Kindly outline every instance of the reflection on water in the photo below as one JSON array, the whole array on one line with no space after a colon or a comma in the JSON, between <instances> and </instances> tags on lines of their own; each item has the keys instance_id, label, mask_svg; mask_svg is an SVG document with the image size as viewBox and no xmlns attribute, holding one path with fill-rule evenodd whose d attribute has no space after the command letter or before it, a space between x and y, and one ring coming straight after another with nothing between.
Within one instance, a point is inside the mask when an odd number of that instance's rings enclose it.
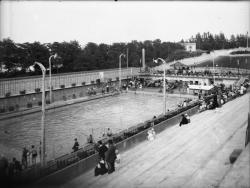
<instances>
[{"instance_id":1,"label":"reflection on water","mask_svg":"<svg viewBox=\"0 0 250 188\"><path fill-rule=\"evenodd\" d=\"M72 105L47 111L45 119L46 139L46 146L47 158L49 159L57 157L63 154L71 152L74 138L78 138L80 145L86 143L87 137L89 134L93 134L95 139L96 138L100 137L105 129L109 127L113 132L117 132L147 120L162 113L162 97L160 96L127 93L119 96L114 96L82 103ZM0 121L0 149L4 152L7 157L14 156L20 159L22 147L26 146L29 148L33 143L38 149L41 131L40 127L41 113L32 114ZM170 109L176 108L177 103L182 99L174 97L168 98L167 99L167 108Z\"/></svg>"}]
</instances>

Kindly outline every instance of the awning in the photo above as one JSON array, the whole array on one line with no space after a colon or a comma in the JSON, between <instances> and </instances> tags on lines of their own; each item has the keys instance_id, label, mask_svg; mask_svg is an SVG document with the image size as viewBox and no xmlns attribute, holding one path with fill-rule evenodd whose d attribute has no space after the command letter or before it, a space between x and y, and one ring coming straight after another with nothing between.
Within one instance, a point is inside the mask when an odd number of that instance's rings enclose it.
<instances>
[{"instance_id":1,"label":"awning","mask_svg":"<svg viewBox=\"0 0 250 188\"><path fill-rule=\"evenodd\" d=\"M188 85L189 89L194 90L206 90L207 91L212 89L215 87L212 85L208 85L210 86L204 85L189 85L189 87Z\"/></svg>"}]
</instances>

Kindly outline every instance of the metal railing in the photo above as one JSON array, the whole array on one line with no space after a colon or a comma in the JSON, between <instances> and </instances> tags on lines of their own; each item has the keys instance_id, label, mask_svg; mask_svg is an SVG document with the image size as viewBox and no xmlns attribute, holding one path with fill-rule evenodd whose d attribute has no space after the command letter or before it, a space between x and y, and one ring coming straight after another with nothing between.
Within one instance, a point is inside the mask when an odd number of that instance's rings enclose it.
<instances>
[{"instance_id":1,"label":"metal railing","mask_svg":"<svg viewBox=\"0 0 250 188\"><path fill-rule=\"evenodd\" d=\"M77 72L65 73L52 75L52 85L53 89L60 89L62 85L66 88L72 86L73 83L76 86L81 86L83 83L87 85L92 83L99 79L103 82L103 81L107 81L110 79L114 81L119 76L118 69L107 69L103 70L89 71ZM26 92L23 94L30 93L35 93L35 90L41 88L41 76L32 76L28 77L23 77L3 79L0 79L0 97L5 97L8 92L11 96L20 95L21 90ZM138 75L140 70L139 68L132 67L128 69L123 67L121 75L122 79L127 79L125 78ZM45 79L45 89L48 90L49 86L49 79L48 75Z\"/></svg>"}]
</instances>

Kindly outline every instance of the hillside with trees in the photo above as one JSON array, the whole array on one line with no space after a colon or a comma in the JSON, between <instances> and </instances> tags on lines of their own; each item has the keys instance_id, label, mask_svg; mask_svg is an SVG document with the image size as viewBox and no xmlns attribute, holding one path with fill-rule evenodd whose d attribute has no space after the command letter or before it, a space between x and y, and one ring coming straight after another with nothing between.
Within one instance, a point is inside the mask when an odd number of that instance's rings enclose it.
<instances>
[{"instance_id":1,"label":"hillside with trees","mask_svg":"<svg viewBox=\"0 0 250 188\"><path fill-rule=\"evenodd\" d=\"M128 43L114 43L110 45L106 44L98 44L91 42L88 43L82 48L78 41L47 43L43 44L39 42L16 43L8 38L0 41L0 77L4 78L11 77L35 75L40 74L39 69L36 69L36 72L30 72L29 68L36 61L41 62L47 69L49 66L49 59L50 55L57 53L60 58L52 59L52 73L59 73L79 71L99 70L102 69L118 68L119 55L122 53L126 54L128 49L128 67L141 67L141 59L142 49L145 48L145 57L146 65L151 67L156 66L152 61L153 58L161 57L166 59L166 61L171 61L190 57L199 56L204 51L208 51L220 49L228 49L242 46L242 47L246 46L246 35L232 35L230 39L227 39L222 32L218 35L213 35L209 33L203 33L202 36L199 32L195 37L192 37L184 42L195 42L197 45L197 49L202 49L196 52L187 52L181 44L184 40L176 43L174 42L164 42L159 39L153 40L138 41L134 40ZM122 58L122 67L126 67L126 58Z\"/></svg>"},{"instance_id":2,"label":"hillside with trees","mask_svg":"<svg viewBox=\"0 0 250 188\"><path fill-rule=\"evenodd\" d=\"M185 41L188 42L195 42L198 49L210 51L212 50L227 49L242 47L246 47L247 45L247 36L242 34L236 35L231 35L230 38L231 39L227 39L223 33L215 34L214 35L208 32L204 32L203 34L197 33L194 38L193 36L189 39Z\"/></svg>"}]
</instances>

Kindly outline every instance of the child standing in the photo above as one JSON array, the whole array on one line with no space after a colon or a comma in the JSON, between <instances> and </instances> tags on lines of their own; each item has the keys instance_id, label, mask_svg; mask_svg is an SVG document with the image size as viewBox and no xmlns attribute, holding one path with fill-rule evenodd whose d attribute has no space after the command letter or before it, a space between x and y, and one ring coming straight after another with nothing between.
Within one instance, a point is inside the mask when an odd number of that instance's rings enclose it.
<instances>
[{"instance_id":1,"label":"child standing","mask_svg":"<svg viewBox=\"0 0 250 188\"><path fill-rule=\"evenodd\" d=\"M116 156L115 165L119 167L121 160L121 156L118 149L115 150Z\"/></svg>"}]
</instances>

